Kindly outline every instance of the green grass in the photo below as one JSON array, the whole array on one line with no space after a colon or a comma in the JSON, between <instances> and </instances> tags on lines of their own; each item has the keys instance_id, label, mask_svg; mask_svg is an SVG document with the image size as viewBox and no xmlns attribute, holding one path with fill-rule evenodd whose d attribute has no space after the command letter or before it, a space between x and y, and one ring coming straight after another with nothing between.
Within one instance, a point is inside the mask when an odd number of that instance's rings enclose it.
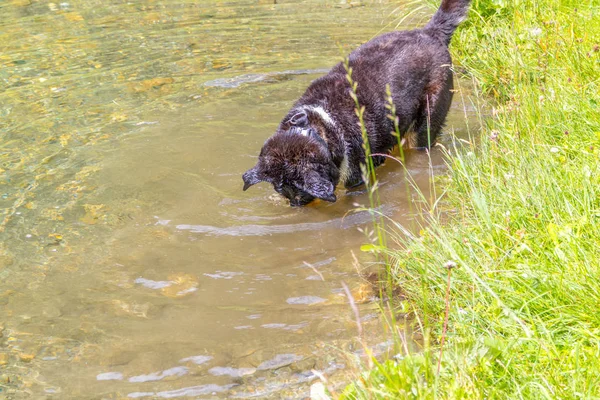
<instances>
[{"instance_id":1,"label":"green grass","mask_svg":"<svg viewBox=\"0 0 600 400\"><path fill-rule=\"evenodd\" d=\"M379 363L364 374L340 396L345 399L433 398L448 399L461 398L600 399L600 51L600 0L474 0L468 21L458 29L451 46L457 68L475 81L482 97L493 103L493 110L479 136L449 156L449 174L436 184L444 190L444 196L432 211L427 227L417 236L398 235L387 242L401 243L397 248L368 247L389 259L390 279L406 296L400 305L414 316L425 340L422 351ZM442 339L445 339L439 373L438 364ZM446 307L448 311L448 331L443 330ZM458 265L450 271L444 267L449 260ZM448 273L451 277L448 295Z\"/></svg>"}]
</instances>

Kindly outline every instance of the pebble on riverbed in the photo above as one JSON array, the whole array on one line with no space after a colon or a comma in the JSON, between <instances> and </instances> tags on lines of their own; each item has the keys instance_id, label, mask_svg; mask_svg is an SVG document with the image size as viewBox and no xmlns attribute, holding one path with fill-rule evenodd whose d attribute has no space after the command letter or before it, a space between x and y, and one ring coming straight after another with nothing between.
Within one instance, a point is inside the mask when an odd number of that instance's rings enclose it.
<instances>
[{"instance_id":1,"label":"pebble on riverbed","mask_svg":"<svg viewBox=\"0 0 600 400\"><path fill-rule=\"evenodd\" d=\"M198 286L198 281L196 277L188 274L183 274L179 275L169 275L168 280L174 284L167 287L162 288L161 291L162 294L168 297L182 297L190 294L196 291Z\"/></svg>"},{"instance_id":2,"label":"pebble on riverbed","mask_svg":"<svg viewBox=\"0 0 600 400\"><path fill-rule=\"evenodd\" d=\"M20 353L22 354L19 354L19 359L24 362L30 362L35 358L35 354L24 353Z\"/></svg>"}]
</instances>

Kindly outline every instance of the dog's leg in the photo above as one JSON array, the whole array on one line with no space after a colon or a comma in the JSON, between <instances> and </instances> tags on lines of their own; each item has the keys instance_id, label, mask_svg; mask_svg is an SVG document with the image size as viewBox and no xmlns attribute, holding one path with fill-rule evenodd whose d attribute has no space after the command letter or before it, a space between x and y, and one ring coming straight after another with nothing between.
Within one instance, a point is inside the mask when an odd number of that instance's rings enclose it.
<instances>
[{"instance_id":1,"label":"dog's leg","mask_svg":"<svg viewBox=\"0 0 600 400\"><path fill-rule=\"evenodd\" d=\"M429 148L434 144L437 137L443 126L452 101L452 92L453 86L452 77L452 73L448 70L445 78L440 79L441 84L435 82L429 86L426 96L422 103L415 125L416 139L416 146L419 148Z\"/></svg>"},{"instance_id":2,"label":"dog's leg","mask_svg":"<svg viewBox=\"0 0 600 400\"><path fill-rule=\"evenodd\" d=\"M360 164L365 162L365 155L361 145L357 143L355 146L351 147L348 153L349 170L347 174L347 178L345 182L344 181L344 186L348 189L356 188L364 183L360 167Z\"/></svg>"},{"instance_id":3,"label":"dog's leg","mask_svg":"<svg viewBox=\"0 0 600 400\"><path fill-rule=\"evenodd\" d=\"M385 163L386 157L382 156L371 156L373 160L373 166L376 167L380 166L381 165Z\"/></svg>"},{"instance_id":4,"label":"dog's leg","mask_svg":"<svg viewBox=\"0 0 600 400\"><path fill-rule=\"evenodd\" d=\"M360 186L364 184L364 182L360 168L358 168L351 172L347 180L346 179L345 187L348 189L352 189ZM375 168L381 165L385 162L385 157L381 156L373 156L373 164Z\"/></svg>"}]
</instances>

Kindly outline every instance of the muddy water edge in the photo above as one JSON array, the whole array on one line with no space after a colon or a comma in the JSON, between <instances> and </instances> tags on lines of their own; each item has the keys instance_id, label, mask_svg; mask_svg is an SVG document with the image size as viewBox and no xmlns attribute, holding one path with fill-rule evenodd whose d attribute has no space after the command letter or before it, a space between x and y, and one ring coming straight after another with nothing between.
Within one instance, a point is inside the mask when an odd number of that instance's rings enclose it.
<instances>
[{"instance_id":1,"label":"muddy water edge","mask_svg":"<svg viewBox=\"0 0 600 400\"><path fill-rule=\"evenodd\" d=\"M298 398L305 394L316 369L330 376L342 376L349 368L348 354L359 350L352 313L341 290L341 281L347 282L362 302L359 307L372 345L384 344L376 309L354 267L350 253L367 240L360 230L369 226L370 216L363 213L349 213L355 203L367 204L366 195L361 190L340 196L337 203L293 209L272 197L272 188L262 184L242 193L241 173L254 164L260 146L305 87L340 59L340 46L345 53L380 32L393 29L397 2L385 1L342 2L336 1L221 1L57 2L14 0L0 3L0 65L0 289L0 398L75 399L213 397ZM380 168L382 212L409 225L414 194L407 195L402 171L392 164ZM413 179L426 192L431 172L443 171L442 157L434 150L432 169L425 153L408 152L408 167ZM463 104L456 100L447 124L460 135L465 129Z\"/></svg>"}]
</instances>

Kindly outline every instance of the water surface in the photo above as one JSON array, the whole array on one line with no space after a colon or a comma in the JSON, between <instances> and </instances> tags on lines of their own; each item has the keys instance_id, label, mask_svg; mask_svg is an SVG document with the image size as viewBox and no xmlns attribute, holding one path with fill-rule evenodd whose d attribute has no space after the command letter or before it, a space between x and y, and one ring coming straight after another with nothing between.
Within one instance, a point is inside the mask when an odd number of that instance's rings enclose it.
<instances>
[{"instance_id":1,"label":"water surface","mask_svg":"<svg viewBox=\"0 0 600 400\"><path fill-rule=\"evenodd\" d=\"M255 163L259 148L306 86L340 59L340 48L347 51L392 26L397 1L342 2L338 1L165 1L103 2L90 0L66 2L17 0L1 2L0 41L3 47L0 56L0 208L0 313L0 394L16 398L70 398L297 397L305 393L316 369L334 378L348 370L348 359L341 351L356 352L354 317L340 288L343 280L357 293L364 287L350 256L367 239L361 229L369 228L369 214L348 212L368 200L362 190L340 195L337 203L293 209L273 197L273 189L262 183L243 193L241 174ZM380 169L382 212L409 225L415 192L407 192L402 170L390 162ZM407 165L413 179L427 193L430 174L444 170L439 151L433 151L432 160L423 152L409 152ZM376 309L365 294L360 309L372 344L381 344ZM455 100L448 126L460 134L465 131L463 104Z\"/></svg>"}]
</instances>

